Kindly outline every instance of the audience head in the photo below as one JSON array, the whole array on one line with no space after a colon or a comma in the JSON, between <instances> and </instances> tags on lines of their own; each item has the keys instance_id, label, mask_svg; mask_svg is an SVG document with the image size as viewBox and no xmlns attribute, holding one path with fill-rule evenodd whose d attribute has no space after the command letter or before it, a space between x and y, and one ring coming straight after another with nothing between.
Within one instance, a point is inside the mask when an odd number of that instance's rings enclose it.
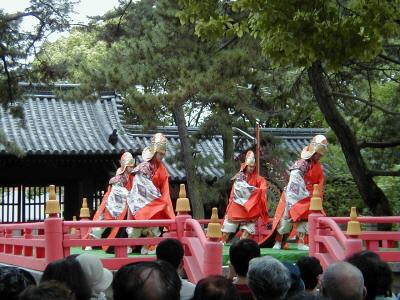
<instances>
[{"instance_id":1,"label":"audience head","mask_svg":"<svg viewBox=\"0 0 400 300\"><path fill-rule=\"evenodd\" d=\"M44 271L41 279L41 283L53 280L57 281L63 284L73 292L77 300L85 300L90 299L91 295L91 290L84 273L79 263L74 257L70 256L63 259L56 260L48 264Z\"/></svg>"},{"instance_id":2,"label":"audience head","mask_svg":"<svg viewBox=\"0 0 400 300\"><path fill-rule=\"evenodd\" d=\"M300 270L301 276L305 286L306 291L307 290L312 290L316 288L319 282L318 278L323 272L322 266L321 265L318 259L314 257L306 256L308 257L302 257L297 261L297 265Z\"/></svg>"},{"instance_id":3,"label":"audience head","mask_svg":"<svg viewBox=\"0 0 400 300\"><path fill-rule=\"evenodd\" d=\"M260 248L258 244L254 240L250 239L242 239L236 241L232 243L229 250L229 254L230 262L234 269L237 275L244 277L247 275L249 262L252 259L256 257L260 257Z\"/></svg>"},{"instance_id":4,"label":"audience head","mask_svg":"<svg viewBox=\"0 0 400 300\"><path fill-rule=\"evenodd\" d=\"M303 281L301 277L301 274L299 269L295 264L287 262L283 262L284 266L289 270L291 280L291 284L287 294L286 297L289 297L298 293L305 290L304 282Z\"/></svg>"},{"instance_id":5,"label":"audience head","mask_svg":"<svg viewBox=\"0 0 400 300\"><path fill-rule=\"evenodd\" d=\"M257 300L262 300L266 299L273 300L277 300L284 299L290 287L291 281L289 270L280 262L275 258L268 256L263 256L251 260L249 264L249 268L247 276L248 280L248 284L254 295Z\"/></svg>"},{"instance_id":6,"label":"audience head","mask_svg":"<svg viewBox=\"0 0 400 300\"><path fill-rule=\"evenodd\" d=\"M176 239L169 238L169 239L164 240L159 243L156 249L156 255L158 260L161 260L169 262L175 269L178 269L181 265L184 254L184 250L182 245L180 241Z\"/></svg>"},{"instance_id":7,"label":"audience head","mask_svg":"<svg viewBox=\"0 0 400 300\"><path fill-rule=\"evenodd\" d=\"M286 299L291 300L319 300L319 298L318 296L311 293L307 291L302 291L300 292L295 294L288 298Z\"/></svg>"},{"instance_id":8,"label":"audience head","mask_svg":"<svg viewBox=\"0 0 400 300\"><path fill-rule=\"evenodd\" d=\"M377 254L371 251L362 251L357 253L346 259L346 261L350 263L356 267L360 270L363 276L364 280L364 284L367 290L366 300L372 300L379 296L391 296L391 287L393 279L392 275L392 271L387 263L381 260Z\"/></svg>"},{"instance_id":9,"label":"audience head","mask_svg":"<svg viewBox=\"0 0 400 300\"><path fill-rule=\"evenodd\" d=\"M364 299L365 295L364 281L361 273L359 269L350 264L346 262L338 262L330 265L324 273L322 281L322 294L324 299L335 300L360 300Z\"/></svg>"},{"instance_id":10,"label":"audience head","mask_svg":"<svg viewBox=\"0 0 400 300\"><path fill-rule=\"evenodd\" d=\"M238 292L232 282L226 278L222 276L217 275L215 276L210 276L202 279L197 283L194 294L192 300L201 300L205 299L210 300L240 300L240 296L239 296Z\"/></svg>"},{"instance_id":11,"label":"audience head","mask_svg":"<svg viewBox=\"0 0 400 300\"><path fill-rule=\"evenodd\" d=\"M151 300L179 300L180 296L181 281L175 269L167 262L160 260L161 261L149 262L139 262L126 265L121 268L116 272L112 286L113 288L114 300Z\"/></svg>"},{"instance_id":12,"label":"audience head","mask_svg":"<svg viewBox=\"0 0 400 300\"><path fill-rule=\"evenodd\" d=\"M30 273L25 270L10 266L0 266L0 299L14 300L18 299L18 295L26 288L31 285L35 285L36 283L33 277Z\"/></svg>"},{"instance_id":13,"label":"audience head","mask_svg":"<svg viewBox=\"0 0 400 300\"><path fill-rule=\"evenodd\" d=\"M113 276L111 272L107 269L103 268L103 265L100 259L96 256L86 253L84 253L76 257L76 259L79 263L85 276L86 280L88 284L91 289L92 293L97 294L106 290L111 284L113 280Z\"/></svg>"},{"instance_id":14,"label":"audience head","mask_svg":"<svg viewBox=\"0 0 400 300\"><path fill-rule=\"evenodd\" d=\"M75 300L74 293L63 284L57 281L47 281L42 283L38 286L30 286L21 293L18 300L55 300L53 299L62 300Z\"/></svg>"}]
</instances>

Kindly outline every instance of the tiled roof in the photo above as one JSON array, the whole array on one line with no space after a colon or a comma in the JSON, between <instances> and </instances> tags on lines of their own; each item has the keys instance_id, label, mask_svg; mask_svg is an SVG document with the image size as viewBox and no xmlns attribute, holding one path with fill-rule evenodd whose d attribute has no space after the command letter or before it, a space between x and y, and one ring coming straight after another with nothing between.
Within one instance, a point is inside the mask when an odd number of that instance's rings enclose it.
<instances>
[{"instance_id":1,"label":"tiled roof","mask_svg":"<svg viewBox=\"0 0 400 300\"><path fill-rule=\"evenodd\" d=\"M29 95L28 99L23 103L26 127L19 126L20 120L16 119L0 108L0 125L9 141L15 142L28 155L82 155L105 154L116 154L126 151L139 154L143 148L150 143L150 138L154 132L143 133L142 126L127 126L122 119L122 100L115 94L103 95L95 101L65 101L57 98L52 94L39 93ZM206 177L219 178L224 176L223 170L221 166L223 159L222 140L221 136L214 136L207 139L200 140L197 146L198 153L204 157L211 157L209 166L199 169L200 174ZM315 134L324 133L326 129L280 128L262 128L263 132L282 139L285 146L293 153L299 153ZM181 145L175 125L168 127L162 127L157 130L164 133L168 139L166 166L170 174L172 180L184 180L185 172L173 163L169 163L168 157L174 156ZM113 129L118 129L118 143L114 146L107 141ZM0 156L8 153L0 144ZM197 132L198 128L188 128L191 134Z\"/></svg>"},{"instance_id":2,"label":"tiled roof","mask_svg":"<svg viewBox=\"0 0 400 300\"><path fill-rule=\"evenodd\" d=\"M27 154L35 155L48 154L58 155L91 154L116 154L126 150L134 152L140 151L132 141L128 135L123 132L118 133L118 142L115 147L107 141L114 128L119 129L121 122L118 113L119 98L114 95L101 97L96 101L65 101L58 99L53 95L42 95L30 95L23 105L24 111L25 127L20 127L20 120L13 117L0 108L0 125L9 141L14 142ZM6 154L4 147L0 149L0 154Z\"/></svg>"}]
</instances>

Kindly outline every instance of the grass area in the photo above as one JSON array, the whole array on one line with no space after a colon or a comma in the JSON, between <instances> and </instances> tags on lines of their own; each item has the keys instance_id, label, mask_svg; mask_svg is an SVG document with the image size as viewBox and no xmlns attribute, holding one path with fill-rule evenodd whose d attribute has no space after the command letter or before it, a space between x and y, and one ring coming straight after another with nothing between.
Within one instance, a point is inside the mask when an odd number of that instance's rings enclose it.
<instances>
[{"instance_id":1,"label":"grass area","mask_svg":"<svg viewBox=\"0 0 400 300\"><path fill-rule=\"evenodd\" d=\"M76 254L78 255L84 253L89 253L97 256L101 258L113 258L115 255L112 253L107 253L104 251L100 249L86 250L84 250L80 247L71 247L71 255ZM147 255L142 255L138 253L131 253L133 254L128 254L128 257L141 257L139 256L147 257Z\"/></svg>"},{"instance_id":2,"label":"grass area","mask_svg":"<svg viewBox=\"0 0 400 300\"><path fill-rule=\"evenodd\" d=\"M281 261L291 262L294 263L301 257L308 256L308 251L297 250L295 245L290 245L290 242L289 244L289 249L285 250L277 250L270 248L261 248L261 255L263 256L268 255L273 257ZM225 245L223 251L223 265L228 265L229 263L229 245Z\"/></svg>"},{"instance_id":3,"label":"grass area","mask_svg":"<svg viewBox=\"0 0 400 300\"><path fill-rule=\"evenodd\" d=\"M290 246L289 250L276 250L269 248L261 248L261 256L269 255L281 261L296 262L300 257L307 256L309 252L295 249L292 248L296 246ZM72 247L71 250L71 254L80 254L84 252L93 254L101 258L113 258L114 254L107 253L102 250L98 249L87 251L82 250L82 248L78 247ZM223 265L229 265L229 249L230 245L225 245L223 249ZM142 255L138 253L133 253L128 255L128 257L138 257L142 256L146 257L146 255Z\"/></svg>"}]
</instances>

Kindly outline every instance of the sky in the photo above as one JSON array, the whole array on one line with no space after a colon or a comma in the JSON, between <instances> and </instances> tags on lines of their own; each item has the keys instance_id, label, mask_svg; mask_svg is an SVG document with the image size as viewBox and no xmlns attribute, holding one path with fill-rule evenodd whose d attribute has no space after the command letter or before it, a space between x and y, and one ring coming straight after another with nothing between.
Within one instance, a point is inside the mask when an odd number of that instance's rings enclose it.
<instances>
[{"instance_id":1,"label":"sky","mask_svg":"<svg viewBox=\"0 0 400 300\"><path fill-rule=\"evenodd\" d=\"M118 0L81 0L79 4L76 5L74 10L78 13L72 16L74 21L79 22L88 22L86 16L90 16L101 15L118 5ZM29 0L0 0L0 8L4 9L6 12L11 13L24 10L29 4Z\"/></svg>"},{"instance_id":2,"label":"sky","mask_svg":"<svg viewBox=\"0 0 400 300\"><path fill-rule=\"evenodd\" d=\"M71 15L71 22L74 24L79 24L86 23L90 20L86 16L95 16L102 15L117 6L118 6L119 2L118 0L80 0L80 3L76 4L74 8L75 13ZM0 9L2 9L7 13L13 13L17 12L22 11L29 6L30 0L0 0ZM23 31L30 31L37 24L37 20L33 17L28 17L23 20L20 29ZM69 32L55 32L47 36L47 41L53 42L59 38L64 37L69 35ZM34 56L28 56L26 63L31 62Z\"/></svg>"},{"instance_id":3,"label":"sky","mask_svg":"<svg viewBox=\"0 0 400 300\"><path fill-rule=\"evenodd\" d=\"M85 24L89 21L88 16L95 16L102 15L117 6L118 6L119 0L80 0L80 3L76 4L74 7L75 14L74 12L71 16L73 24ZM19 11L23 11L25 8L29 6L29 0L0 0L0 8L9 13L14 13ZM25 18L20 27L23 31L30 31L31 28L37 24L37 20L33 17ZM57 32L49 35L47 39L52 42L56 40L62 36L66 36L70 33L66 32L61 33Z\"/></svg>"}]
</instances>

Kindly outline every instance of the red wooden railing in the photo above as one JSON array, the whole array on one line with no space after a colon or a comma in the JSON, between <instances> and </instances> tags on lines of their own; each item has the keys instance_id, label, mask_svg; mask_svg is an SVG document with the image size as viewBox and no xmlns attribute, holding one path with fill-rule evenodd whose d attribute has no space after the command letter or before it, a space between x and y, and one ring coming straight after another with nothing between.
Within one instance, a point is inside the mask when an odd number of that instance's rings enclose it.
<instances>
[{"instance_id":1,"label":"red wooden railing","mask_svg":"<svg viewBox=\"0 0 400 300\"><path fill-rule=\"evenodd\" d=\"M310 255L315 256L319 259L324 268L325 268L334 261L343 260L347 257L361 250L368 250L376 252L385 262L400 262L400 250L399 246L400 238L400 232L396 231L372 231L374 230L363 231L358 235L355 236L346 234L343 227L351 219L348 217L325 217L320 214L310 214L309 219ZM360 217L356 219L362 224L400 224L400 216L390 217Z\"/></svg>"},{"instance_id":2,"label":"red wooden railing","mask_svg":"<svg viewBox=\"0 0 400 300\"><path fill-rule=\"evenodd\" d=\"M48 263L69 255L72 247L101 246L114 246L115 250L114 258L102 258L103 265L113 271L128 263L138 261L154 260L155 256L145 256L127 257L127 247L137 245L154 245L169 237L174 237L182 241L185 248L184 267L191 281L196 282L205 276L222 274L222 250L223 246L221 242L207 239L200 224L189 215L178 215L175 220L157 220L135 221L126 220L118 221L65 221L57 217L49 217L44 222L17 224L0 224L0 263L6 263L36 270L43 271ZM168 228L168 232L162 237L142 238L88 239L82 239L83 234L90 227L150 227L153 226ZM76 233L69 233L75 227Z\"/></svg>"}]
</instances>

